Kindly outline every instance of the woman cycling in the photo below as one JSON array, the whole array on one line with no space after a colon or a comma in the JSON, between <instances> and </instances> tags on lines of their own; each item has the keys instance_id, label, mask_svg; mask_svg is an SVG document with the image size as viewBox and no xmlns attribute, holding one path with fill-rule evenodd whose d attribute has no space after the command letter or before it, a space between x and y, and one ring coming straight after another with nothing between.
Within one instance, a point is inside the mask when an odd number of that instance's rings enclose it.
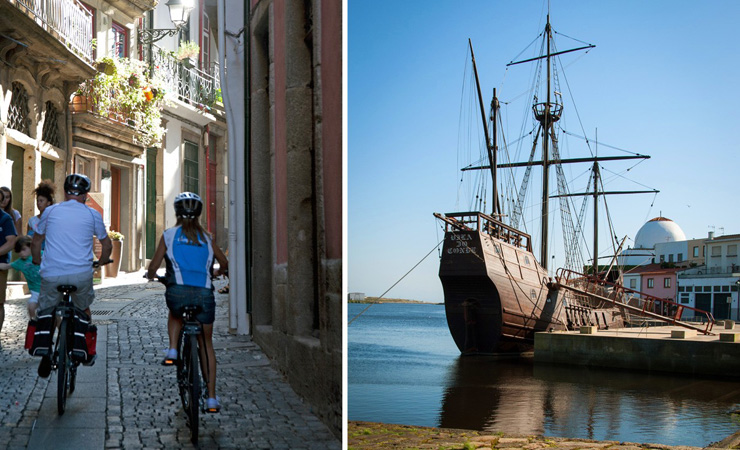
<instances>
[{"instance_id":1,"label":"woman cycling","mask_svg":"<svg viewBox=\"0 0 740 450\"><path fill-rule=\"evenodd\" d=\"M219 401L215 394L216 362L212 339L215 316L215 301L211 279L214 257L219 263L219 268L213 275L217 277L228 272L228 261L220 248L214 244L209 234L200 226L199 219L203 205L199 196L189 192L182 192L175 197L174 205L177 221L175 226L164 231L147 271L147 277L153 279L164 258L166 266L167 287L165 297L169 309L168 324L169 349L162 364L173 365L177 358L177 342L182 323L183 307L187 305L201 305L201 312L195 317L202 324L208 365L208 397L206 411L217 412L221 409Z\"/></svg>"}]
</instances>

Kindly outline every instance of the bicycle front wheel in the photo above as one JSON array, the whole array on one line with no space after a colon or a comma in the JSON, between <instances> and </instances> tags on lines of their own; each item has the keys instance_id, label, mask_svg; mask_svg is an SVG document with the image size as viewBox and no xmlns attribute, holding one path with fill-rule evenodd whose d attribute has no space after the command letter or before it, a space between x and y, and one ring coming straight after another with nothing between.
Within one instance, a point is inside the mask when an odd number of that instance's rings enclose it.
<instances>
[{"instance_id":1,"label":"bicycle front wheel","mask_svg":"<svg viewBox=\"0 0 740 450\"><path fill-rule=\"evenodd\" d=\"M192 443L197 443L198 439L199 423L199 412L200 390L201 389L199 363L198 358L197 335L189 335L188 340L189 354L187 355L188 375L187 383L188 385L188 407L187 412L190 421L191 439Z\"/></svg>"},{"instance_id":2,"label":"bicycle front wheel","mask_svg":"<svg viewBox=\"0 0 740 450\"><path fill-rule=\"evenodd\" d=\"M57 373L58 377L57 384L57 398L58 414L63 415L65 411L67 394L68 392L69 366L67 332L68 322L65 318L61 324L58 336L59 343L58 346L58 358Z\"/></svg>"}]
</instances>

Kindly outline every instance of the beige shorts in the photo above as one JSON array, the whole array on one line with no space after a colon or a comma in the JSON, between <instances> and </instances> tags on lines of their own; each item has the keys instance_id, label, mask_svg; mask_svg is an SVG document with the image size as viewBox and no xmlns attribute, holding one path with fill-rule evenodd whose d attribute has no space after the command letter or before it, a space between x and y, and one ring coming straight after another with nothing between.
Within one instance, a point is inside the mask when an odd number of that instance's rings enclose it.
<instances>
[{"instance_id":1,"label":"beige shorts","mask_svg":"<svg viewBox=\"0 0 740 450\"><path fill-rule=\"evenodd\" d=\"M82 273L67 275L48 277L42 277L39 298L39 308L43 310L56 305L62 301L62 293L57 291L57 286L64 285L73 285L77 287L76 292L72 293L72 299L75 306L80 309L84 310L88 308L94 300L93 277L92 271L87 271Z\"/></svg>"}]
</instances>

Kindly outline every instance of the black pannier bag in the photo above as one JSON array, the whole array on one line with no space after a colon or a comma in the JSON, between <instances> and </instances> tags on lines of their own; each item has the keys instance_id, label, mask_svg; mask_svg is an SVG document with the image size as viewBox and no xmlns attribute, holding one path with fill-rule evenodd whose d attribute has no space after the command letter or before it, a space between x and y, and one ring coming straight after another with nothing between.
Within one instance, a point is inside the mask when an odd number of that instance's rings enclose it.
<instances>
[{"instance_id":1,"label":"black pannier bag","mask_svg":"<svg viewBox=\"0 0 740 450\"><path fill-rule=\"evenodd\" d=\"M77 360L82 361L86 361L88 358L88 349L87 345L86 334L90 325L90 317L83 311L75 308L74 313L74 336L72 346L72 357Z\"/></svg>"},{"instance_id":2,"label":"black pannier bag","mask_svg":"<svg viewBox=\"0 0 740 450\"><path fill-rule=\"evenodd\" d=\"M45 310L41 310L37 312L36 328L34 332L33 341L28 353L33 356L47 356L51 355L52 336L54 323L54 306Z\"/></svg>"}]
</instances>

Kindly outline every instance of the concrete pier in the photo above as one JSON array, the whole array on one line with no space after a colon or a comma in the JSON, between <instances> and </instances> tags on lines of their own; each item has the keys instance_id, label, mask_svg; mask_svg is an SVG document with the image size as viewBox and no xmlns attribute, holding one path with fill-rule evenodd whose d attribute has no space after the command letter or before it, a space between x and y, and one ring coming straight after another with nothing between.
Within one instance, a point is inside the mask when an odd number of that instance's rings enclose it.
<instances>
[{"instance_id":1,"label":"concrete pier","mask_svg":"<svg viewBox=\"0 0 740 450\"><path fill-rule=\"evenodd\" d=\"M600 330L592 334L584 334L580 331L566 332L542 332L536 334L534 356L535 362L607 367L635 370L656 371L740 378L740 330L733 325L733 329L725 329L722 324L716 324L713 329L714 335L693 334L683 327L665 326Z\"/></svg>"}]
</instances>

